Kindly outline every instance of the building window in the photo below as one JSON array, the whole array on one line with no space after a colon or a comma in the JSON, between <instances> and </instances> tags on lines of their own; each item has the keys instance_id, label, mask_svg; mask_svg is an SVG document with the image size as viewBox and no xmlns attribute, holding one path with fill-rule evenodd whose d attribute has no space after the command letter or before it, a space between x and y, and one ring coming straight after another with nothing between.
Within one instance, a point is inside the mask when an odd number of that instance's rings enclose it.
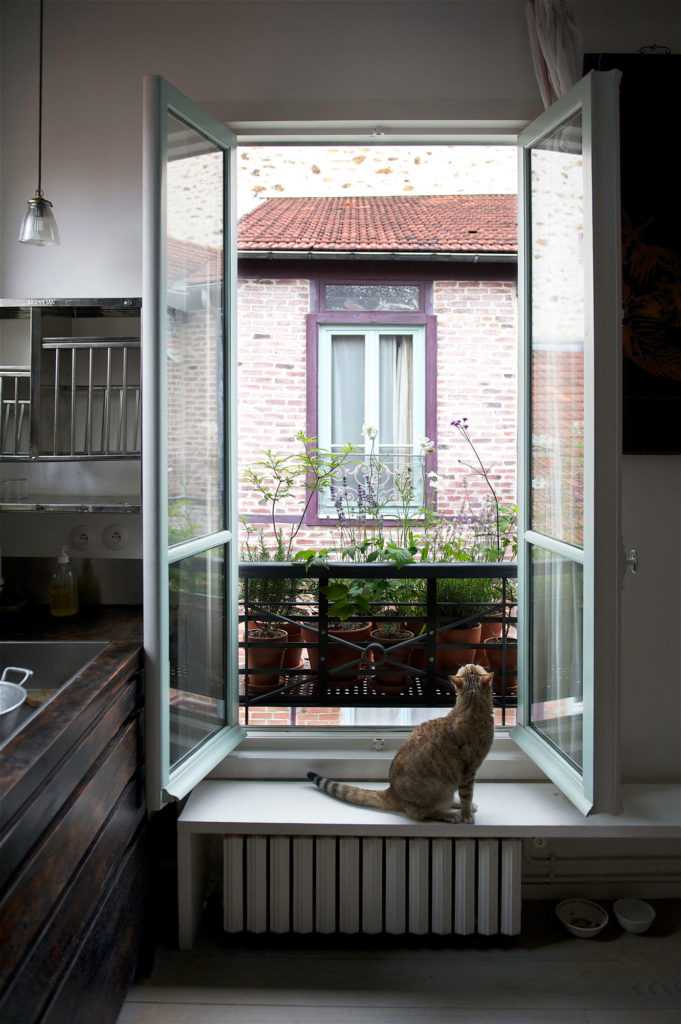
<instances>
[{"instance_id":1,"label":"building window","mask_svg":"<svg viewBox=\"0 0 681 1024\"><path fill-rule=\"evenodd\" d=\"M320 447L338 452L351 445L352 452L344 471L331 487L319 497L319 516L325 518L337 518L341 515L355 515L370 518L403 514L406 509L413 514L424 505L426 467L426 360L425 327L421 325L389 324L321 325L318 334L318 430Z\"/></svg>"},{"instance_id":2,"label":"building window","mask_svg":"<svg viewBox=\"0 0 681 1024\"><path fill-rule=\"evenodd\" d=\"M337 311L362 311L366 312L383 311L415 312L422 308L422 287L416 284L354 283L328 283L323 286L323 307L328 310Z\"/></svg>"}]
</instances>

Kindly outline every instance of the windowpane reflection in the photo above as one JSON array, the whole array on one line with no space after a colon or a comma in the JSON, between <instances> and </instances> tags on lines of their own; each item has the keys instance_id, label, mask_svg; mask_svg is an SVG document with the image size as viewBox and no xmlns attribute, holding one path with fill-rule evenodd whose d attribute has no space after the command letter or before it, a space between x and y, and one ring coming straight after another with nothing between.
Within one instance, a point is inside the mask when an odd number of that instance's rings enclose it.
<instances>
[{"instance_id":1,"label":"windowpane reflection","mask_svg":"<svg viewBox=\"0 0 681 1024\"><path fill-rule=\"evenodd\" d=\"M583 247L584 200L581 114L577 115L535 146L530 153L531 187L531 407L532 429L531 454L531 509L533 530L581 547L583 540L584 394L584 337L585 325Z\"/></svg>"},{"instance_id":2,"label":"windowpane reflection","mask_svg":"<svg viewBox=\"0 0 681 1024\"><path fill-rule=\"evenodd\" d=\"M226 633L224 600L225 586L225 561L224 548L220 547L193 556L171 565L169 569L170 589L169 600L170 648L170 721L171 767L175 766L190 751L226 725L225 687L226 683Z\"/></svg>"},{"instance_id":3,"label":"windowpane reflection","mask_svg":"<svg viewBox=\"0 0 681 1024\"><path fill-rule=\"evenodd\" d=\"M583 566L552 553L534 547L532 554L531 601L532 638L531 643L531 723L536 730L556 747L572 764L581 770L583 756Z\"/></svg>"}]
</instances>

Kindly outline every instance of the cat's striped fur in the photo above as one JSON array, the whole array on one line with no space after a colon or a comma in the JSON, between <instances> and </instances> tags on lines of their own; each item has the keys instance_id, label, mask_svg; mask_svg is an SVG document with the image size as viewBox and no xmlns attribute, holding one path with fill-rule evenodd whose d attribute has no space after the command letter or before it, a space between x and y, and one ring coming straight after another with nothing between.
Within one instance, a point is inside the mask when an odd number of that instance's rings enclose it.
<instances>
[{"instance_id":1,"label":"cat's striped fur","mask_svg":"<svg viewBox=\"0 0 681 1024\"><path fill-rule=\"evenodd\" d=\"M472 822L475 808L472 802L475 775L490 749L494 731L492 696L492 675L479 666L471 664L462 667L452 679L457 691L457 700L454 708L447 716L426 722L415 728L392 762L387 790L373 790L327 779L313 772L308 772L308 778L322 791L345 802L387 811L399 811L416 820L438 820L450 822ZM453 800L457 790L460 803Z\"/></svg>"}]
</instances>

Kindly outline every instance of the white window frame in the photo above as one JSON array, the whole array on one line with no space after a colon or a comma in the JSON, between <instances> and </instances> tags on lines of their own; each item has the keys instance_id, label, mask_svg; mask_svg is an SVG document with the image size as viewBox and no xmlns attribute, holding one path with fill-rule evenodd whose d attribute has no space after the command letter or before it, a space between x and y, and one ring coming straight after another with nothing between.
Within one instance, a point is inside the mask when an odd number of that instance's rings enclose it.
<instances>
[{"instance_id":1,"label":"white window frame","mask_svg":"<svg viewBox=\"0 0 681 1024\"><path fill-rule=\"evenodd\" d=\"M332 345L334 336L343 335L364 336L364 424L374 426L378 432L373 442L367 435L363 440L366 457L374 450L380 460L382 450L380 431L380 337L388 335L411 336L413 349L413 376L412 455L418 455L419 439L425 436L426 416L426 329L424 325L396 324L387 319L385 323L321 324L318 329L317 390L318 430L318 443L321 448L328 451L339 450L339 445L332 445ZM319 494L319 518L334 521L337 517L328 493ZM418 502L414 506L415 511L423 502Z\"/></svg>"}]
</instances>

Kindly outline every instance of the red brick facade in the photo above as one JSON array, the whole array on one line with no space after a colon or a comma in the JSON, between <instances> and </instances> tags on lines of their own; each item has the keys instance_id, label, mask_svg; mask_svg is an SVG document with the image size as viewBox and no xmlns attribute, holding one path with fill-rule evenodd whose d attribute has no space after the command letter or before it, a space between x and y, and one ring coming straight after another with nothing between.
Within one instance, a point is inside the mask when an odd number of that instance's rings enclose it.
<instances>
[{"instance_id":1,"label":"red brick facade","mask_svg":"<svg viewBox=\"0 0 681 1024\"><path fill-rule=\"evenodd\" d=\"M439 276L434 265L432 287L432 309L436 325L436 379L429 392L434 399L437 430L437 469L441 487L431 496L444 514L456 514L467 502L477 508L487 497L485 485L458 460L471 458L451 424L453 418L468 416L472 435L503 501L515 501L516 429L516 288L513 268L506 271L506 279ZM243 473L269 446L279 452L295 451L295 434L307 427L306 315L311 311L313 285L308 277L257 276L250 269L239 277L239 450L241 478L240 509L242 515L260 520L265 511L243 478ZM326 546L332 539L332 531L326 526L306 525L299 534L297 547ZM292 515L298 513L305 495L301 492L281 510ZM270 537L269 524L253 523Z\"/></svg>"}]
</instances>

